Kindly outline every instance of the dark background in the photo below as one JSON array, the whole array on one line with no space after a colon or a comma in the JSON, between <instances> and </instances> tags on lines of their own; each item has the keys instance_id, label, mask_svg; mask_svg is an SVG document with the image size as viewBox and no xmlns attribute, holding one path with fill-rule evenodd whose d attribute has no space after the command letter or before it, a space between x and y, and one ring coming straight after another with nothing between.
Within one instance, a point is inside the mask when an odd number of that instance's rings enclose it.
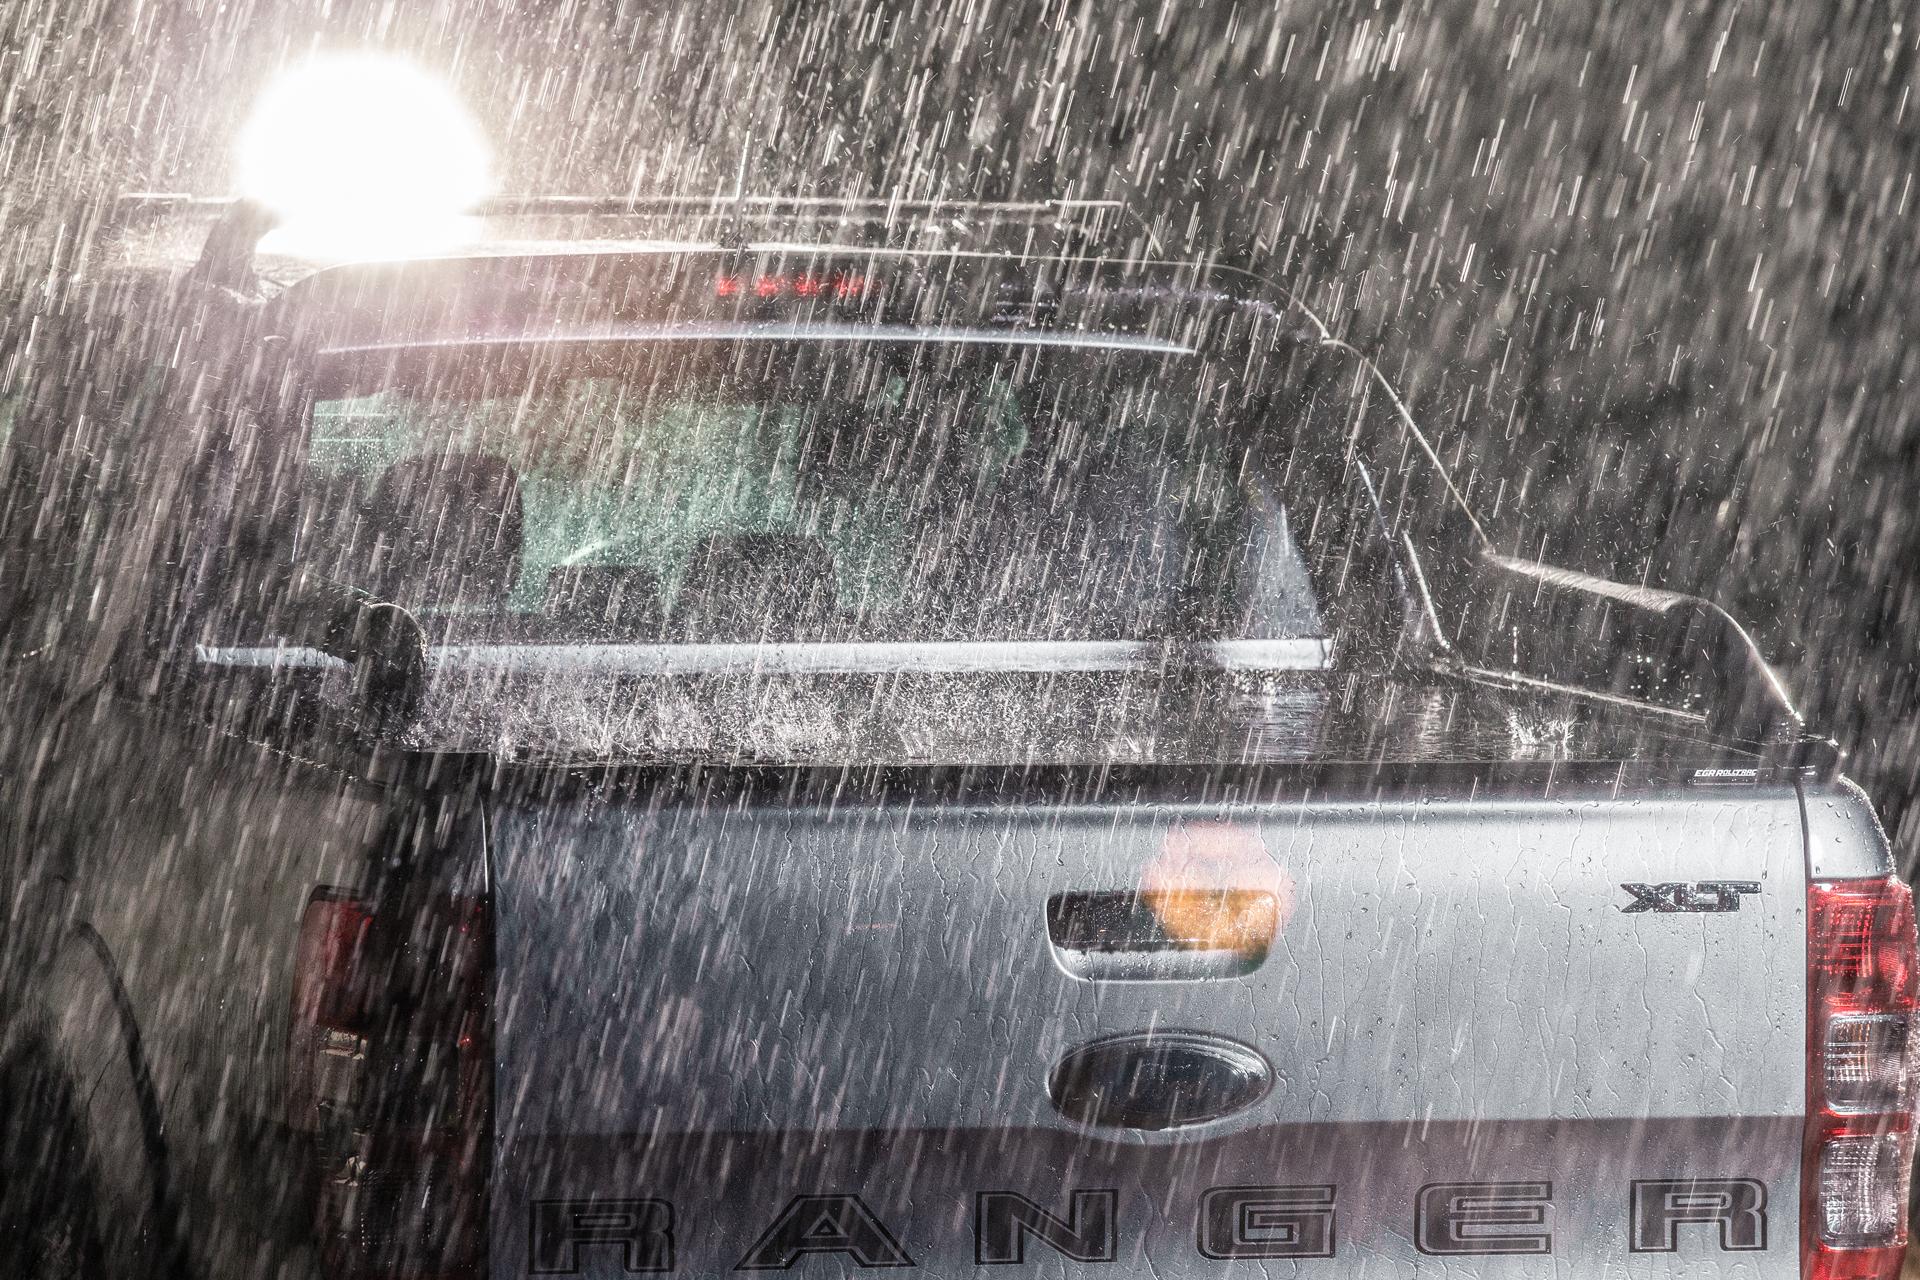
<instances>
[{"instance_id":1,"label":"dark background","mask_svg":"<svg viewBox=\"0 0 1920 1280\"><path fill-rule=\"evenodd\" d=\"M1513 550L1600 573L1707 593L1735 611L1782 666L1817 726L1843 740L1854 772L1902 823L1902 852L1920 857L1915 652L1920 630L1920 450L1907 334L1920 258L1919 14L1901 3L1462 0L1241 3L808 3L738 0L679 5L601 0L11 0L0 5L0 328L85 257L88 202L122 189L226 191L232 141L252 97L276 68L315 49L375 47L405 53L454 81L493 136L504 191L1126 195L1170 237L1230 243L1384 358Z\"/></svg>"}]
</instances>

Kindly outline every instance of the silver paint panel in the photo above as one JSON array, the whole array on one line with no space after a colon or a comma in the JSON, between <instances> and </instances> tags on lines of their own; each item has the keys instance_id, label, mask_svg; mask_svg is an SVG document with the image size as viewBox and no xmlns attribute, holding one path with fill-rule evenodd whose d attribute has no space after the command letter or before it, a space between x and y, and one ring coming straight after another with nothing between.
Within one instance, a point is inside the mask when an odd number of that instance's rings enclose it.
<instances>
[{"instance_id":1,"label":"silver paint panel","mask_svg":"<svg viewBox=\"0 0 1920 1280\"><path fill-rule=\"evenodd\" d=\"M1751 1176L1768 1182L1777 1244L1765 1254L1635 1255L1636 1271L1761 1276L1797 1275L1797 1177L1804 1082L1804 844L1797 792L1771 787L1553 799L1447 799L1279 805L1231 811L1196 807L657 809L596 803L495 813L499 982L495 1233L497 1275L524 1267L528 1198L583 1195L683 1197L688 1221L767 1223L792 1194L858 1188L902 1200L900 1231L962 1229L971 1199L958 1184L987 1174L1048 1204L1063 1197L1071 1160L1093 1160L1145 1207L1233 1181L1333 1181L1341 1186L1343 1258L1399 1270L1410 1264L1469 1275L1591 1273L1625 1265L1625 1205L1629 1178ZM1271 864L1221 871L1224 882L1288 883L1294 905L1263 966L1240 978L1128 983L1077 980L1053 962L1042 912L1052 891L1138 888L1175 830L1225 822L1257 831ZM1280 1077L1269 1097L1239 1115L1176 1133L1096 1135L1062 1119L1046 1101L1045 1076L1064 1052L1097 1037L1159 1026L1211 1031L1258 1047ZM1551 1177L1570 1224L1553 1258L1436 1260L1413 1253L1408 1197L1424 1181ZM1757 879L1763 891L1722 914L1628 913L1621 882ZM1153 1269L1191 1272L1202 1262L1190 1243L1149 1247ZM1192 1229L1169 1207L1156 1227L1171 1241ZM726 1269L716 1234L713 1255L682 1270ZM719 1145L726 1169L694 1175ZM836 1260L795 1267L840 1273Z\"/></svg>"}]
</instances>

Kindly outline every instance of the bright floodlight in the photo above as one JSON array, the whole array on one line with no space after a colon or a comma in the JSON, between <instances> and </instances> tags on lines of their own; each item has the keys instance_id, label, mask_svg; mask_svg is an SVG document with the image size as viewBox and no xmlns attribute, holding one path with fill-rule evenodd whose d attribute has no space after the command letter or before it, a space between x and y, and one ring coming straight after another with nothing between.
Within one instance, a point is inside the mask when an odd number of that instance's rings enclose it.
<instances>
[{"instance_id":1,"label":"bright floodlight","mask_svg":"<svg viewBox=\"0 0 1920 1280\"><path fill-rule=\"evenodd\" d=\"M238 141L239 191L278 213L284 222L272 238L280 248L344 257L370 257L430 251L462 238L463 214L491 192L489 146L475 122L446 84L398 58L373 53L320 56L283 74L264 92Z\"/></svg>"}]
</instances>

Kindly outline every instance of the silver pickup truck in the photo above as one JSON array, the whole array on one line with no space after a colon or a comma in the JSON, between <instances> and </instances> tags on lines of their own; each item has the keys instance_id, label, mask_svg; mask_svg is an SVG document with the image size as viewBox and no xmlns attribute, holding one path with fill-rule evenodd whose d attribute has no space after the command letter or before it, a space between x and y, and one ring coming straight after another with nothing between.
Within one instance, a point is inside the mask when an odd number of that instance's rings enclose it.
<instances>
[{"instance_id":1,"label":"silver pickup truck","mask_svg":"<svg viewBox=\"0 0 1920 1280\"><path fill-rule=\"evenodd\" d=\"M1905 1247L1914 1089L1915 919L1874 815L1734 621L1704 600L1540 565L1496 544L1471 508L1472 466L1416 425L1377 368L1281 291L1218 262L1161 262L1096 204L878 206L767 201L516 201L490 206L472 246L417 261L318 264L275 252L270 222L248 207L131 207L128 267L53 307L5 368L6 897L0 1050L0 1274L399 1277L1026 1271L1056 1276L1893 1278ZM178 273L154 265L194 217L213 220Z\"/></svg>"}]
</instances>

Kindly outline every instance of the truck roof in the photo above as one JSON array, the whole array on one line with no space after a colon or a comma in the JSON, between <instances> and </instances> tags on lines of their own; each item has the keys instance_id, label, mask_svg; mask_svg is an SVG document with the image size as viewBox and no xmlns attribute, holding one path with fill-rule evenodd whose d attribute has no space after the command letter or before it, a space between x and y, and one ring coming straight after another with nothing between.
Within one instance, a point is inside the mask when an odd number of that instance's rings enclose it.
<instances>
[{"instance_id":1,"label":"truck roof","mask_svg":"<svg viewBox=\"0 0 1920 1280\"><path fill-rule=\"evenodd\" d=\"M432 250L363 257L334 253L286 233L270 212L245 200L136 192L116 201L105 228L108 253L95 265L108 271L175 278L188 276L258 297L269 297L321 271L353 263L423 261L444 258L521 258L563 254L640 254L710 249L761 251L797 248L985 253L1018 257L1095 256L1125 260L1163 257L1155 233L1116 200L1065 199L1034 201L907 200L718 196L597 197L577 196L512 197L489 201L476 208L444 245Z\"/></svg>"}]
</instances>

